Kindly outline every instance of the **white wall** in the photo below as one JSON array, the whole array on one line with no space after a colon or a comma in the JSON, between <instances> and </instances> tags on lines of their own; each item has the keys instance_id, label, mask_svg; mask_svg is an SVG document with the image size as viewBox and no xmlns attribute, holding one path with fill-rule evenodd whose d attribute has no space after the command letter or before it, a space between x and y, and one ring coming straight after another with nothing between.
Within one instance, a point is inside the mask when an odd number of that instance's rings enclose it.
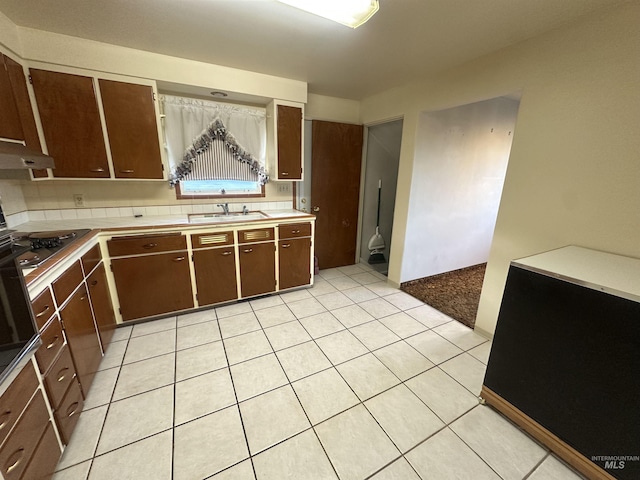
<instances>
[{"instance_id":1,"label":"white wall","mask_svg":"<svg viewBox=\"0 0 640 480\"><path fill-rule=\"evenodd\" d=\"M418 122L418 138L416 142L405 244L401 276L401 282L438 274L486 262L488 258L513 136L519 101L504 98L494 99L440 111L421 113Z\"/></svg>"},{"instance_id":2,"label":"white wall","mask_svg":"<svg viewBox=\"0 0 640 480\"><path fill-rule=\"evenodd\" d=\"M640 134L640 99L638 92L640 45L640 2L635 2L597 12L564 27L470 62L425 81L390 90L364 100L361 107L363 123L372 123L383 119L404 116L403 143L401 154L389 277L394 282L400 282L405 245L419 117L421 112L439 110L499 96L523 89L518 118L475 328L489 335L494 331L510 260L569 244L640 258Z\"/></svg>"}]
</instances>

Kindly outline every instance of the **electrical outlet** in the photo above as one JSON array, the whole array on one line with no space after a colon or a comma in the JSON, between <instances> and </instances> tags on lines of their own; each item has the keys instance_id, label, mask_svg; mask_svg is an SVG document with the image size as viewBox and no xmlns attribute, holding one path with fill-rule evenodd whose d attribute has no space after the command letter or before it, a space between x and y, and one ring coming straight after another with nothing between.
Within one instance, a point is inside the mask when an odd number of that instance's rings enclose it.
<instances>
[{"instance_id":1,"label":"electrical outlet","mask_svg":"<svg viewBox=\"0 0 640 480\"><path fill-rule=\"evenodd\" d=\"M83 207L85 206L84 199L84 194L73 194L74 203L76 207Z\"/></svg>"}]
</instances>

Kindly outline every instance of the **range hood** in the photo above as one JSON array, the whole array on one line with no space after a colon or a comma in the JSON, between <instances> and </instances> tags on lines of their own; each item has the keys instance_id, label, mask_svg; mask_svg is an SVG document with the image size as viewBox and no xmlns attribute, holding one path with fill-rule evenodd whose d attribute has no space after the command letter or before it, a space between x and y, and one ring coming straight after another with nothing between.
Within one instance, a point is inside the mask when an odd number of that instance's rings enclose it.
<instances>
[{"instance_id":1,"label":"range hood","mask_svg":"<svg viewBox=\"0 0 640 480\"><path fill-rule=\"evenodd\" d=\"M42 153L29 150L22 142L18 143L11 141L0 140L0 170L15 170L36 169L55 168L54 162L53 158Z\"/></svg>"}]
</instances>

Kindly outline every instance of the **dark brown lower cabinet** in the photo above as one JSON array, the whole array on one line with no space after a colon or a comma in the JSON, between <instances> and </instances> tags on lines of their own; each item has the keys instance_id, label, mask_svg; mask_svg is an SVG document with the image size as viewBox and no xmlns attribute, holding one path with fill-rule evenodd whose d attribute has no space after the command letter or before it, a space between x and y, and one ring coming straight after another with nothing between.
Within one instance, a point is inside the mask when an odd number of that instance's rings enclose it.
<instances>
[{"instance_id":1,"label":"dark brown lower cabinet","mask_svg":"<svg viewBox=\"0 0 640 480\"><path fill-rule=\"evenodd\" d=\"M241 291L242 297L250 297L275 291L276 278L275 277L275 244L272 242L263 243L245 244L239 245L239 253L241 284Z\"/></svg>"},{"instance_id":2,"label":"dark brown lower cabinet","mask_svg":"<svg viewBox=\"0 0 640 480\"><path fill-rule=\"evenodd\" d=\"M310 284L310 262L311 238L301 238L299 239L293 239L281 240L278 245L279 259L279 290Z\"/></svg>"},{"instance_id":3,"label":"dark brown lower cabinet","mask_svg":"<svg viewBox=\"0 0 640 480\"><path fill-rule=\"evenodd\" d=\"M61 450L56 437L52 423L49 422L44 434L41 439L32 458L24 472L23 479L36 480L47 480L51 478L61 454Z\"/></svg>"},{"instance_id":4,"label":"dark brown lower cabinet","mask_svg":"<svg viewBox=\"0 0 640 480\"><path fill-rule=\"evenodd\" d=\"M102 358L102 353L98 336L93 318L86 287L83 283L71 297L61 311L61 317L82 390L86 397Z\"/></svg>"},{"instance_id":5,"label":"dark brown lower cabinet","mask_svg":"<svg viewBox=\"0 0 640 480\"><path fill-rule=\"evenodd\" d=\"M108 286L104 264L100 264L89 276L87 279L88 290L96 324L98 329L103 349L105 353L116 328L116 324L111 297Z\"/></svg>"},{"instance_id":6,"label":"dark brown lower cabinet","mask_svg":"<svg viewBox=\"0 0 640 480\"><path fill-rule=\"evenodd\" d=\"M115 280L123 320L130 320L182 310L194 307L187 250L175 252L113 259L111 264Z\"/></svg>"},{"instance_id":7,"label":"dark brown lower cabinet","mask_svg":"<svg viewBox=\"0 0 640 480\"><path fill-rule=\"evenodd\" d=\"M74 381L71 384L60 404L55 411L54 414L62 439L65 444L69 443L71 435L80 416L83 406L83 398L78 383Z\"/></svg>"},{"instance_id":8,"label":"dark brown lower cabinet","mask_svg":"<svg viewBox=\"0 0 640 480\"><path fill-rule=\"evenodd\" d=\"M193 259L194 263L198 302L200 306L213 304L238 299L236 275L236 267L234 247L230 247L226 247L202 250L197 250L193 252Z\"/></svg>"}]
</instances>

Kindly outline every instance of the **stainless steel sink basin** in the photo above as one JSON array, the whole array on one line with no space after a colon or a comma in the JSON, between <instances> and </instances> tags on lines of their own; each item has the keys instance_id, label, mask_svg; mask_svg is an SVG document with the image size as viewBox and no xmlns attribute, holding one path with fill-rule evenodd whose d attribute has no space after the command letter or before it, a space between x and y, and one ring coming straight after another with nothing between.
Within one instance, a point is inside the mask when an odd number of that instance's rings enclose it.
<instances>
[{"instance_id":1,"label":"stainless steel sink basin","mask_svg":"<svg viewBox=\"0 0 640 480\"><path fill-rule=\"evenodd\" d=\"M239 212L226 214L220 213L191 214L188 216L189 220L189 223L218 223L233 222L250 221L267 218L268 216L258 211L246 213Z\"/></svg>"}]
</instances>

